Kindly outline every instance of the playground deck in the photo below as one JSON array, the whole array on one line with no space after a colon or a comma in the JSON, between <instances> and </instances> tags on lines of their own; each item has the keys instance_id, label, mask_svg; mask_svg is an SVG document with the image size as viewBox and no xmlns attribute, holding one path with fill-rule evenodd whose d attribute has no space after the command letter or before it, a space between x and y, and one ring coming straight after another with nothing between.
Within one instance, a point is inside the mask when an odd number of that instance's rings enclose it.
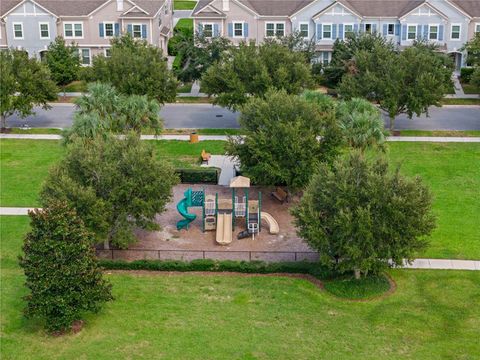
<instances>
[{"instance_id":1,"label":"playground deck","mask_svg":"<svg viewBox=\"0 0 480 360\"><path fill-rule=\"evenodd\" d=\"M237 234L245 229L245 223L243 219L237 219L237 225L232 235L234 239L230 245L222 246L217 244L215 240L215 231L202 233L202 208L189 208L189 212L197 215L197 219L190 224L189 230L177 230L176 223L182 219L176 208L176 204L182 199L185 191L190 187L194 190L205 189L206 194L214 194L218 191L219 197L231 198L231 188L214 185L201 186L179 185L174 188L174 197L172 202L168 205L165 213L156 217L163 230L154 232L136 231L139 241L134 247L135 249L156 250L192 250L215 251L273 251L306 252L313 251L296 234L289 208L292 204L281 204L270 196L273 188L251 188L252 200L256 199L258 191L262 191L262 210L272 215L278 222L280 229L279 235L269 235L268 225L263 221L261 234L255 237L255 241L250 238L237 240Z\"/></svg>"}]
</instances>

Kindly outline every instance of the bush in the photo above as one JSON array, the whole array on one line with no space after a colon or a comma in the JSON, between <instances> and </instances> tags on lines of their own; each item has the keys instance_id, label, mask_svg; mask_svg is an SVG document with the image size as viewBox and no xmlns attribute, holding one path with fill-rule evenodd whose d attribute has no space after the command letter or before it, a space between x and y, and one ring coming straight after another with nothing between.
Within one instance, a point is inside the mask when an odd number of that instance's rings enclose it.
<instances>
[{"instance_id":1,"label":"bush","mask_svg":"<svg viewBox=\"0 0 480 360\"><path fill-rule=\"evenodd\" d=\"M176 169L175 171L180 179L181 183L208 183L217 184L219 176L220 169L214 168L208 168L192 169L187 168L183 169Z\"/></svg>"},{"instance_id":2,"label":"bush","mask_svg":"<svg viewBox=\"0 0 480 360\"><path fill-rule=\"evenodd\" d=\"M171 56L176 56L178 53L177 45L182 41L183 37L182 37L178 35L175 35L169 40L168 45L168 54Z\"/></svg>"},{"instance_id":3,"label":"bush","mask_svg":"<svg viewBox=\"0 0 480 360\"><path fill-rule=\"evenodd\" d=\"M80 67L78 71L78 80L82 80L88 83L88 82L92 82L95 81L95 77L94 72L92 67L86 66L88 67Z\"/></svg>"},{"instance_id":4,"label":"bush","mask_svg":"<svg viewBox=\"0 0 480 360\"><path fill-rule=\"evenodd\" d=\"M207 259L200 259L189 262L170 260L166 261L154 260L140 260L129 262L118 260L100 260L101 266L109 270L137 270L160 271L177 271L182 272L199 271L222 272L258 273L263 274L275 273L308 274L321 278L328 278L332 276L331 272L317 263L303 262L288 262L268 263L260 261L236 261L228 260L222 261Z\"/></svg>"},{"instance_id":5,"label":"bush","mask_svg":"<svg viewBox=\"0 0 480 360\"><path fill-rule=\"evenodd\" d=\"M465 83L470 83L472 75L474 72L475 68L471 67L473 68L461 68L460 75L460 80Z\"/></svg>"},{"instance_id":6,"label":"bush","mask_svg":"<svg viewBox=\"0 0 480 360\"><path fill-rule=\"evenodd\" d=\"M181 54L177 54L174 60L172 65L172 69L176 72L182 69L183 55Z\"/></svg>"}]
</instances>

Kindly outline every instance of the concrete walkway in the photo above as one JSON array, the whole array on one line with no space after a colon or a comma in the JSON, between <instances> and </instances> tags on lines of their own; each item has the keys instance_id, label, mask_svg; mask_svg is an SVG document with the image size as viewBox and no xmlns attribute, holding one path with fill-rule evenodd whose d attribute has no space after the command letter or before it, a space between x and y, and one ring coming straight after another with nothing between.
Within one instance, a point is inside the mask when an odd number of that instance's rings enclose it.
<instances>
[{"instance_id":1,"label":"concrete walkway","mask_svg":"<svg viewBox=\"0 0 480 360\"><path fill-rule=\"evenodd\" d=\"M454 85L455 97L461 97L465 96L465 94L462 86L459 80L459 74L456 72L455 71L452 75L452 80Z\"/></svg>"},{"instance_id":2,"label":"concrete walkway","mask_svg":"<svg viewBox=\"0 0 480 360\"><path fill-rule=\"evenodd\" d=\"M387 137L387 142L426 142L449 143L480 143L480 137L435 137L403 136L396 136L394 137ZM61 140L63 136L52 134L0 134L0 139L17 139L40 140ZM190 141L190 135L161 135L157 136L153 135L142 135L141 140L167 140ZM221 135L199 135L199 141L206 141L210 140L220 141L227 141L229 136Z\"/></svg>"},{"instance_id":3,"label":"concrete walkway","mask_svg":"<svg viewBox=\"0 0 480 360\"><path fill-rule=\"evenodd\" d=\"M404 264L404 268L409 269L416 269L439 270L463 270L480 271L480 261L476 260L464 260L442 259L416 259L409 265L405 260ZM12 215L16 216L21 215L28 215L28 211L34 208L22 208L0 207L0 216L8 215ZM213 155L212 158L211 163L224 160L222 159L217 159L213 161ZM216 166L212 165L208 164L211 166Z\"/></svg>"},{"instance_id":4,"label":"concrete walkway","mask_svg":"<svg viewBox=\"0 0 480 360\"><path fill-rule=\"evenodd\" d=\"M214 167L222 169L219 177L218 185L227 186L230 184L230 180L235 176L235 168L236 162L232 157L221 155L211 155L211 157L207 164L202 164L201 167Z\"/></svg>"}]
</instances>

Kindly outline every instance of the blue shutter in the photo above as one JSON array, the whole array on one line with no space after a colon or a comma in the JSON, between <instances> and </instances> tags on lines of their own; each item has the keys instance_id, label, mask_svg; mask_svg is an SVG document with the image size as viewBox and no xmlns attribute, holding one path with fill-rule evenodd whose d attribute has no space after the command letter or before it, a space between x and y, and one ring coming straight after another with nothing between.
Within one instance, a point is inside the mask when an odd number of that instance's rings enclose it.
<instances>
[{"instance_id":1,"label":"blue shutter","mask_svg":"<svg viewBox=\"0 0 480 360\"><path fill-rule=\"evenodd\" d=\"M99 23L99 35L102 39L104 36L104 25L103 23Z\"/></svg>"},{"instance_id":2,"label":"blue shutter","mask_svg":"<svg viewBox=\"0 0 480 360\"><path fill-rule=\"evenodd\" d=\"M359 29L359 25L358 24L354 24L354 33L358 33Z\"/></svg>"},{"instance_id":3,"label":"blue shutter","mask_svg":"<svg viewBox=\"0 0 480 360\"><path fill-rule=\"evenodd\" d=\"M243 27L244 25L243 31L244 29L244 37L247 38L248 38L249 34L249 30L248 23L244 23Z\"/></svg>"},{"instance_id":4,"label":"blue shutter","mask_svg":"<svg viewBox=\"0 0 480 360\"><path fill-rule=\"evenodd\" d=\"M428 39L428 35L429 27L428 25L424 25L423 28L423 35L424 39Z\"/></svg>"},{"instance_id":5,"label":"blue shutter","mask_svg":"<svg viewBox=\"0 0 480 360\"><path fill-rule=\"evenodd\" d=\"M444 27L445 26L441 25L439 27L439 33L438 37L439 41L443 41L444 37Z\"/></svg>"},{"instance_id":6,"label":"blue shutter","mask_svg":"<svg viewBox=\"0 0 480 360\"><path fill-rule=\"evenodd\" d=\"M322 38L322 24L317 24L316 29L317 42L318 40L319 42Z\"/></svg>"},{"instance_id":7,"label":"blue shutter","mask_svg":"<svg viewBox=\"0 0 480 360\"><path fill-rule=\"evenodd\" d=\"M133 28L132 24L128 24L127 27L127 33L128 33L133 36Z\"/></svg>"},{"instance_id":8,"label":"blue shutter","mask_svg":"<svg viewBox=\"0 0 480 360\"><path fill-rule=\"evenodd\" d=\"M332 38L334 41L337 37L337 24L333 24L332 27Z\"/></svg>"},{"instance_id":9,"label":"blue shutter","mask_svg":"<svg viewBox=\"0 0 480 360\"><path fill-rule=\"evenodd\" d=\"M407 25L402 25L402 40L406 40L407 38Z\"/></svg>"},{"instance_id":10,"label":"blue shutter","mask_svg":"<svg viewBox=\"0 0 480 360\"><path fill-rule=\"evenodd\" d=\"M115 33L114 31L115 36L119 36L120 34L120 28L119 23L115 23L114 25Z\"/></svg>"},{"instance_id":11,"label":"blue shutter","mask_svg":"<svg viewBox=\"0 0 480 360\"><path fill-rule=\"evenodd\" d=\"M203 24L201 23L198 24L198 29L197 31L200 36L203 34Z\"/></svg>"},{"instance_id":12,"label":"blue shutter","mask_svg":"<svg viewBox=\"0 0 480 360\"><path fill-rule=\"evenodd\" d=\"M386 36L388 35L388 24L383 24L383 35Z\"/></svg>"},{"instance_id":13,"label":"blue shutter","mask_svg":"<svg viewBox=\"0 0 480 360\"><path fill-rule=\"evenodd\" d=\"M147 37L147 25L143 24L142 27L142 38L146 39Z\"/></svg>"},{"instance_id":14,"label":"blue shutter","mask_svg":"<svg viewBox=\"0 0 480 360\"><path fill-rule=\"evenodd\" d=\"M417 39L421 39L422 35L422 25L417 25Z\"/></svg>"},{"instance_id":15,"label":"blue shutter","mask_svg":"<svg viewBox=\"0 0 480 360\"><path fill-rule=\"evenodd\" d=\"M218 37L219 35L219 28L218 24L214 24L213 27L213 37Z\"/></svg>"},{"instance_id":16,"label":"blue shutter","mask_svg":"<svg viewBox=\"0 0 480 360\"><path fill-rule=\"evenodd\" d=\"M395 34L396 36L400 36L400 31L401 27L400 24L395 24Z\"/></svg>"},{"instance_id":17,"label":"blue shutter","mask_svg":"<svg viewBox=\"0 0 480 360\"><path fill-rule=\"evenodd\" d=\"M366 24L364 23L362 24L361 25L361 31L364 32L365 32L366 28Z\"/></svg>"},{"instance_id":18,"label":"blue shutter","mask_svg":"<svg viewBox=\"0 0 480 360\"><path fill-rule=\"evenodd\" d=\"M342 41L344 38L344 26L343 24L339 24L339 36L338 36Z\"/></svg>"},{"instance_id":19,"label":"blue shutter","mask_svg":"<svg viewBox=\"0 0 480 360\"><path fill-rule=\"evenodd\" d=\"M234 33L233 32L233 23L228 23L228 35L229 37L233 37Z\"/></svg>"},{"instance_id":20,"label":"blue shutter","mask_svg":"<svg viewBox=\"0 0 480 360\"><path fill-rule=\"evenodd\" d=\"M372 24L372 33L376 33L377 31L377 24Z\"/></svg>"}]
</instances>

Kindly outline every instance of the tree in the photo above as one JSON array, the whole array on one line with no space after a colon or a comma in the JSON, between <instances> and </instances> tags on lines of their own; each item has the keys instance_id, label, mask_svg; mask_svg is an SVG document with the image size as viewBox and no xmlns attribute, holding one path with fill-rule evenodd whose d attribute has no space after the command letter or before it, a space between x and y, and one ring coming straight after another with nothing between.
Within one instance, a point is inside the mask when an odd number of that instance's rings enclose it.
<instances>
[{"instance_id":1,"label":"tree","mask_svg":"<svg viewBox=\"0 0 480 360\"><path fill-rule=\"evenodd\" d=\"M161 132L162 126L162 121L159 114L160 106L156 100L150 100L145 96L133 95L127 96L119 94L115 88L108 84L94 83L88 85L88 93L83 95L75 101L77 108L74 117L72 128L68 129L64 134L65 141L70 142L74 136L93 138L100 134L109 132L122 134L133 130L139 134L145 129L153 130L157 134Z\"/></svg>"},{"instance_id":2,"label":"tree","mask_svg":"<svg viewBox=\"0 0 480 360\"><path fill-rule=\"evenodd\" d=\"M462 47L461 51L466 51L467 53L467 61L469 65L474 66L480 66L480 33L476 33L474 38L469 41Z\"/></svg>"},{"instance_id":3,"label":"tree","mask_svg":"<svg viewBox=\"0 0 480 360\"><path fill-rule=\"evenodd\" d=\"M214 103L236 110L252 96L264 97L269 89L285 90L286 94L299 94L312 83L312 77L310 71L310 67L307 63L305 57L300 53L291 52L286 46L272 42L267 42L257 47L254 43L247 44L241 43L238 48L233 48L228 52L224 53L220 61L209 67L202 77L202 87L207 94L216 96Z\"/></svg>"},{"instance_id":4,"label":"tree","mask_svg":"<svg viewBox=\"0 0 480 360\"><path fill-rule=\"evenodd\" d=\"M46 63L50 71L52 78L56 83L58 85L62 87L65 97L65 86L71 82L78 79L78 74L80 66L80 60L78 52L78 47L73 44L70 46L66 46L65 40L61 37L57 37L54 42L49 45L46 58Z\"/></svg>"},{"instance_id":5,"label":"tree","mask_svg":"<svg viewBox=\"0 0 480 360\"><path fill-rule=\"evenodd\" d=\"M0 109L1 127L6 129L6 120L8 116L18 113L22 118L34 114L33 109L34 106L40 106L45 109L49 108L48 102L57 99L57 89L54 82L51 80L48 68L37 60L33 58L29 59L27 53L22 51L9 49L0 51Z\"/></svg>"},{"instance_id":6,"label":"tree","mask_svg":"<svg viewBox=\"0 0 480 360\"><path fill-rule=\"evenodd\" d=\"M264 99L260 98L251 98L246 105L242 107L239 122L246 138L231 138L227 147L227 153L232 156L236 156L240 160L242 172L251 178L254 183L265 185L286 185L295 189L301 188L307 184L312 174L321 162L330 161L336 154L341 138L335 130L335 112L322 112L320 108L301 97L287 94L285 90L277 91L272 90L266 94Z\"/></svg>"},{"instance_id":7,"label":"tree","mask_svg":"<svg viewBox=\"0 0 480 360\"><path fill-rule=\"evenodd\" d=\"M415 114L419 116L424 113L428 114L428 107L433 106L440 106L440 102L451 85L451 67L446 65L446 58L425 46L416 46L410 47L398 53L382 46L377 46L371 51L357 51L352 62L349 73L344 75L338 89L341 96L346 99L350 99L354 97L362 97L378 103L381 109L387 112L390 118L390 129L394 131L394 121L396 116L403 113L407 114L410 118Z\"/></svg>"},{"instance_id":8,"label":"tree","mask_svg":"<svg viewBox=\"0 0 480 360\"><path fill-rule=\"evenodd\" d=\"M403 266L403 259L411 260L417 251L424 250L428 243L425 237L430 234L435 227L435 219L432 213L432 198L427 187L423 185L420 178L408 179L401 175L398 167L395 172L390 171L387 162L381 159L369 160L358 151L354 151L343 158L339 158L331 168L323 164L313 177L297 207L292 211L299 234L311 247L320 253L320 263L340 273L354 271L357 279L362 273L366 275L371 272L377 272L387 268L390 258L394 266Z\"/></svg>"},{"instance_id":9,"label":"tree","mask_svg":"<svg viewBox=\"0 0 480 360\"><path fill-rule=\"evenodd\" d=\"M101 270L97 263L94 249L92 245L93 236L85 227L82 221L72 209L62 202L53 201L42 210L28 212L31 219L31 230L26 236L23 247L23 254L20 260L20 265L24 270L26 278L26 286L30 292L25 298L27 305L24 313L29 317L39 317L46 320L46 328L52 332L62 332L69 329L75 321L80 321L86 311L97 312L105 302L112 299L111 290L111 285L103 279Z\"/></svg>"},{"instance_id":10,"label":"tree","mask_svg":"<svg viewBox=\"0 0 480 360\"><path fill-rule=\"evenodd\" d=\"M170 102L175 100L176 94L177 82L172 72L168 70L166 62L161 51L158 47L149 44L145 41L134 40L131 35L127 34L111 40L111 57L105 57L101 55L94 58L92 68L93 73L91 76L97 81L111 84L121 93L127 95L146 95L150 99L154 99L161 103Z\"/></svg>"},{"instance_id":11,"label":"tree","mask_svg":"<svg viewBox=\"0 0 480 360\"><path fill-rule=\"evenodd\" d=\"M42 204L47 205L55 199L65 201L76 210L88 229L96 235L95 243L104 241L107 248L109 243L124 248L137 241L132 231L136 228L154 230L159 228L154 217L165 210L165 206L171 199L172 186L178 181L171 164L157 158L152 146L140 140L138 134L130 133L123 140L112 135L98 136L92 139L76 138L67 148L67 155L59 164L52 169L41 193Z\"/></svg>"},{"instance_id":12,"label":"tree","mask_svg":"<svg viewBox=\"0 0 480 360\"><path fill-rule=\"evenodd\" d=\"M477 66L472 74L470 82L473 85L479 88L480 88L480 66Z\"/></svg>"},{"instance_id":13,"label":"tree","mask_svg":"<svg viewBox=\"0 0 480 360\"><path fill-rule=\"evenodd\" d=\"M384 151L385 135L383 118L378 108L366 100L358 98L354 98L349 101L341 101L337 108L337 114L344 137L348 145L352 148L358 149L363 152L368 148L378 148Z\"/></svg>"},{"instance_id":14,"label":"tree","mask_svg":"<svg viewBox=\"0 0 480 360\"><path fill-rule=\"evenodd\" d=\"M338 85L344 75L348 72L356 53L360 51L370 52L374 49L382 48L388 51L394 51L394 44L383 36L376 33L374 34L362 32L363 33L353 33L347 34L345 40L336 40L333 47L332 58L330 63L324 68L324 73L326 81L330 86L334 87Z\"/></svg>"}]
</instances>

